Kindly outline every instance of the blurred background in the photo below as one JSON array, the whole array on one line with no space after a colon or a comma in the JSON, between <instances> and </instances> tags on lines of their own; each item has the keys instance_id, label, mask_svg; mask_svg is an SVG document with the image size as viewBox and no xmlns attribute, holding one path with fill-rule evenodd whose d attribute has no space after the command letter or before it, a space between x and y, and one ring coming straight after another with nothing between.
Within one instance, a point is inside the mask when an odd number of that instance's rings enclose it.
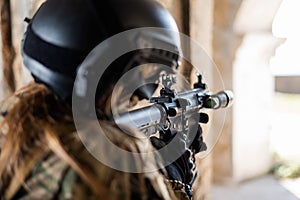
<instances>
[{"instance_id":1,"label":"blurred background","mask_svg":"<svg viewBox=\"0 0 300 200\"><path fill-rule=\"evenodd\" d=\"M235 96L235 102L233 107L227 110L226 120L220 138L212 153L199 160L199 175L195 188L195 199L245 199L284 199L291 200L300 198L300 130L300 26L298 22L300 18L300 0L294 0L163 0L159 0L173 14L182 32L188 35L202 46L215 63L222 77L226 89L233 89ZM0 0L1 16L1 24L0 87L0 96L1 100L23 86L31 80L31 76L22 65L20 53L20 43L26 24L23 20L27 17L31 17L42 1L38 0ZM200 67L208 64L194 50L190 49L192 60ZM181 72L190 80L194 80L194 71L192 67L184 63ZM211 71L206 79L219 84L216 73ZM213 132L214 123L219 123L215 120L211 123L212 129L208 134L219 134Z\"/></svg>"}]
</instances>

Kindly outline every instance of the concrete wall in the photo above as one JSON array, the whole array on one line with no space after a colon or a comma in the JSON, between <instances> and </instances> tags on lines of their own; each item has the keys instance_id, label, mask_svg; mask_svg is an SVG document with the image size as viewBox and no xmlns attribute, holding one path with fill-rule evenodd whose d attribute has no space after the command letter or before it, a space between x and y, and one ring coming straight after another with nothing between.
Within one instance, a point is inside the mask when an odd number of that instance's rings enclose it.
<instances>
[{"instance_id":1,"label":"concrete wall","mask_svg":"<svg viewBox=\"0 0 300 200\"><path fill-rule=\"evenodd\" d=\"M289 93L300 94L300 76L278 76L276 77L275 78L275 91L285 93Z\"/></svg>"}]
</instances>

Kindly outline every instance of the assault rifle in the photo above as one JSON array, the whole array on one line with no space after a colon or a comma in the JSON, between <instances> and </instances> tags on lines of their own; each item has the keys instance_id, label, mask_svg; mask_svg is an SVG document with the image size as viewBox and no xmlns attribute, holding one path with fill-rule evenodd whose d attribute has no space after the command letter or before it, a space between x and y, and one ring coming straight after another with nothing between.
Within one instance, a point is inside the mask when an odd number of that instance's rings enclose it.
<instances>
[{"instance_id":1,"label":"assault rifle","mask_svg":"<svg viewBox=\"0 0 300 200\"><path fill-rule=\"evenodd\" d=\"M229 107L233 100L233 95L231 91L222 91L216 94L211 94L206 91L207 87L202 80L202 76L198 73L198 82L194 84L194 89L182 92L176 93L176 91L171 88L174 83L176 83L176 77L171 75L162 75L162 83L163 87L160 91L160 96L151 98L149 102L151 105L134 110L128 112L120 115L116 120L116 123L120 125L132 126L137 128L148 136L155 134L159 131L165 131L169 129L172 129L182 133L185 137L188 134L190 122L189 122L191 118L199 120L195 123L207 123L209 120L209 116L205 113L199 112L203 109L217 109Z\"/></svg>"}]
</instances>

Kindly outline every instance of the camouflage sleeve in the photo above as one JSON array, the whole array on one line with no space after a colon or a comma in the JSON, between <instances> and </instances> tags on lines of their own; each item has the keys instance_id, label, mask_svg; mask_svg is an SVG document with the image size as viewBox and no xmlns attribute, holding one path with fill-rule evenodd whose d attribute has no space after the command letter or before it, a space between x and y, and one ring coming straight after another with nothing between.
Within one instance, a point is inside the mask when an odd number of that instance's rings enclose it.
<instances>
[{"instance_id":1,"label":"camouflage sleeve","mask_svg":"<svg viewBox=\"0 0 300 200\"><path fill-rule=\"evenodd\" d=\"M95 192L79 173L55 154L51 152L43 157L35 166L30 175L26 180L25 185L27 187L22 187L15 196L21 199L88 199L99 199L99 196L105 199L175 199L179 198L184 200L184 193L181 193L181 189L171 187L162 174L158 171L146 172L149 168L156 164L154 157L144 156L143 153L152 151L150 146L143 141L127 135L123 133L118 129L107 123L101 123L105 132L109 132L108 138L115 144L127 151L141 154L133 161L135 165L145 169L145 172L137 173L129 173L114 169L100 162L91 155L82 144L77 134L64 134L62 141L67 148L69 153L82 168L87 168L92 175L97 184L98 193ZM120 164L128 165L131 161L111 151L110 146L99 141L99 148L105 153L103 154L115 160L121 160Z\"/></svg>"},{"instance_id":2,"label":"camouflage sleeve","mask_svg":"<svg viewBox=\"0 0 300 200\"><path fill-rule=\"evenodd\" d=\"M95 174L95 178L97 178L104 189L111 197L116 197L116 199L177 199L172 190L171 190L164 177L158 170L149 172L149 171L156 163L151 143L146 140L142 140L132 136L140 133L131 132L134 133L129 136L108 122L100 122L101 127L109 140L118 147L128 152L130 152L140 155L130 159L126 158L114 151L114 148L111 147L112 144L101 141L97 141L98 152L103 152L105 156L109 157L109 159L115 160L119 165L129 166L129 165L141 168L141 173L130 173L107 166L96 159L84 148L72 147L72 154L75 154L79 162L85 163L89 165L89 169ZM78 136L73 139L78 141ZM95 144L91 140L90 145ZM72 142L72 144L76 144L76 142ZM85 130L92 132L91 130Z\"/></svg>"}]
</instances>

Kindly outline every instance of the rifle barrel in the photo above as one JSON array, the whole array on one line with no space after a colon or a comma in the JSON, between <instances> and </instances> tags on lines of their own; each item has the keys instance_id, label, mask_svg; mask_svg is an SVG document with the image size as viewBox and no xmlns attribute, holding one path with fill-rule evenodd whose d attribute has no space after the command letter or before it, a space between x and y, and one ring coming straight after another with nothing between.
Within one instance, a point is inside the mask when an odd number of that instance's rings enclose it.
<instances>
[{"instance_id":1,"label":"rifle barrel","mask_svg":"<svg viewBox=\"0 0 300 200\"><path fill-rule=\"evenodd\" d=\"M158 125L163 126L165 125L168 119L168 110L175 107L178 111L173 117L181 116L182 112L179 105L172 103L165 103L164 105L156 103L155 104L145 107L130 111L120 115L115 120L116 124L139 128L140 130L145 129L149 127ZM231 91L222 91L216 94L210 95L206 93L199 89L190 90L176 94L176 99L186 99L189 103L184 111L187 116L191 115L194 113L198 113L201 108L217 109L224 108L230 106L233 100L233 95Z\"/></svg>"}]
</instances>

